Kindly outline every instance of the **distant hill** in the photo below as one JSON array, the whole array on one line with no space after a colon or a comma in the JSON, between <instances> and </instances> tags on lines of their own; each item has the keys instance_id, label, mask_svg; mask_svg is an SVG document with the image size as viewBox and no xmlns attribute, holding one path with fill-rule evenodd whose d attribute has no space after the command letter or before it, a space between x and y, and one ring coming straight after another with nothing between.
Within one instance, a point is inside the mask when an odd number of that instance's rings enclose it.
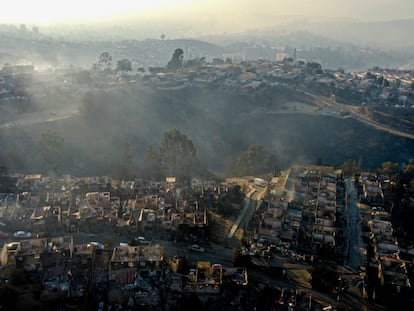
<instances>
[{"instance_id":1,"label":"distant hill","mask_svg":"<svg viewBox=\"0 0 414 311\"><path fill-rule=\"evenodd\" d=\"M202 35L197 31L186 33L193 27L182 25L176 32L169 28L175 35L164 34L162 30L169 27L164 23L139 28L139 24L111 25L58 25L54 28L41 28L40 35L36 36L31 32L22 32L16 27L0 25L0 63L22 63L45 67L63 67L72 65L90 68L102 51L108 51L114 56L114 65L118 59L129 58L135 67L165 66L171 58L172 52L177 48L183 48L185 59L204 57L210 61L214 58L223 58L224 53L236 53L244 56L244 60L264 59L275 60L276 53L286 53L293 57L293 50L297 50L297 58L321 63L324 68L336 69L341 67L347 70L366 70L375 66L392 68L399 67L411 67L414 61L414 43L411 39L411 29L414 29L414 20L401 20L374 22L364 22L346 19L306 18L302 17L290 18L276 18L265 17L273 22L273 26L256 28L246 31L232 31L209 35ZM208 34L209 26L204 29Z\"/></svg>"}]
</instances>

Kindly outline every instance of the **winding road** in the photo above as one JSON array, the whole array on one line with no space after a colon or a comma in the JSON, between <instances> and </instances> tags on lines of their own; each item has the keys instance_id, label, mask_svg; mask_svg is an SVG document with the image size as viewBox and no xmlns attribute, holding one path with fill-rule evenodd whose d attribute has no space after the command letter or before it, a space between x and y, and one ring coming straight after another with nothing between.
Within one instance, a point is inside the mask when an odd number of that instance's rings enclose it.
<instances>
[{"instance_id":1,"label":"winding road","mask_svg":"<svg viewBox=\"0 0 414 311\"><path fill-rule=\"evenodd\" d=\"M17 114L14 118L5 120L0 124L0 129L10 129L32 125L43 123L53 122L71 118L79 114L79 110L77 106L70 106L59 109L60 110L49 111L29 112L25 113Z\"/></svg>"},{"instance_id":2,"label":"winding road","mask_svg":"<svg viewBox=\"0 0 414 311\"><path fill-rule=\"evenodd\" d=\"M411 139L414 139L414 134L409 133L401 131L375 121L363 115L356 112L353 106L348 105L339 103L335 101L332 101L322 96L311 93L307 91L301 90L297 90L311 97L316 101L328 107L335 108L342 110L349 113L353 117L357 120L369 126L373 127L378 130L384 131L394 135Z\"/></svg>"}]
</instances>

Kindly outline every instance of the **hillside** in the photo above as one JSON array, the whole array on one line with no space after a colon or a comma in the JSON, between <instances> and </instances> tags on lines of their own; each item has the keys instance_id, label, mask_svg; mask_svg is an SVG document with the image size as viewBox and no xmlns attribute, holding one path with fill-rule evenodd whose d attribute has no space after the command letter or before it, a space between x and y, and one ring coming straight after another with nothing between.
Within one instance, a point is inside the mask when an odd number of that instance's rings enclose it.
<instances>
[{"instance_id":1,"label":"hillside","mask_svg":"<svg viewBox=\"0 0 414 311\"><path fill-rule=\"evenodd\" d=\"M157 91L143 85L134 85L121 88L96 91L90 94L80 108L80 115L68 119L41 124L0 130L0 162L11 170L41 172L52 170L49 160L39 152L39 142L46 129L54 132L63 138L63 149L53 170L59 173L66 173L76 175L116 175L125 158L125 143L128 147L134 169L138 175L144 164L143 158L148 145L158 148L163 133L174 128L178 129L192 140L197 150L197 155L202 168L224 175L226 162L231 157L237 156L252 144L260 144L277 156L279 166L284 167L297 163L314 163L319 157L324 164L340 165L347 159L362 160L363 166L370 168L378 167L384 161L405 162L412 160L414 141L397 137L375 130L352 119L335 118L296 111L292 113L266 113L270 110L277 111L289 102L311 102L306 97L281 87L257 96L229 93L216 89L190 88L178 91Z\"/></svg>"}]
</instances>

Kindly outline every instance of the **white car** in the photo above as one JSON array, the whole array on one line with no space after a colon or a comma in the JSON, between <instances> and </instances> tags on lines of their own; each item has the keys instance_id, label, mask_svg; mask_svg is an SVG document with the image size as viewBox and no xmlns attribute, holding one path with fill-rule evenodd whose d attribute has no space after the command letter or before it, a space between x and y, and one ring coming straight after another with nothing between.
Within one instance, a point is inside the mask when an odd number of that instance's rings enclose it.
<instances>
[{"instance_id":1,"label":"white car","mask_svg":"<svg viewBox=\"0 0 414 311\"><path fill-rule=\"evenodd\" d=\"M88 246L94 245L93 246L99 249L103 249L102 250L106 247L103 246L105 245L99 242L97 242L93 241L89 243Z\"/></svg>"},{"instance_id":2,"label":"white car","mask_svg":"<svg viewBox=\"0 0 414 311\"><path fill-rule=\"evenodd\" d=\"M6 245L8 250L15 250L19 247L20 243L21 242L12 242L7 244Z\"/></svg>"},{"instance_id":3,"label":"white car","mask_svg":"<svg viewBox=\"0 0 414 311\"><path fill-rule=\"evenodd\" d=\"M204 252L204 248L198 245L199 244L194 244L190 246L189 245L189 250L191 251L200 252Z\"/></svg>"},{"instance_id":4,"label":"white car","mask_svg":"<svg viewBox=\"0 0 414 311\"><path fill-rule=\"evenodd\" d=\"M139 236L140 237L136 237L138 238L136 239L139 245L147 245L151 244L151 241L146 240L145 237Z\"/></svg>"},{"instance_id":5,"label":"white car","mask_svg":"<svg viewBox=\"0 0 414 311\"><path fill-rule=\"evenodd\" d=\"M13 236L19 238L30 238L32 237L32 233L31 232L21 231L17 231L15 232L14 232Z\"/></svg>"}]
</instances>

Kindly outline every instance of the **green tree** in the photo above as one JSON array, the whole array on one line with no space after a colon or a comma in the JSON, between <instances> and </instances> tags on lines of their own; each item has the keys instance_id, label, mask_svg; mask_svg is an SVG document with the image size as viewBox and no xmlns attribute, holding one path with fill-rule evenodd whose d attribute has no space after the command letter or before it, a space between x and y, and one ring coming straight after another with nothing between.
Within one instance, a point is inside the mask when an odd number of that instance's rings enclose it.
<instances>
[{"instance_id":1,"label":"green tree","mask_svg":"<svg viewBox=\"0 0 414 311\"><path fill-rule=\"evenodd\" d=\"M155 149L154 149L152 145L148 145L145 152L144 158L145 164L144 171L144 175L147 177L154 178L158 179L162 174L159 152Z\"/></svg>"},{"instance_id":2,"label":"green tree","mask_svg":"<svg viewBox=\"0 0 414 311\"><path fill-rule=\"evenodd\" d=\"M256 175L267 172L273 172L276 165L276 156L273 154L265 150L261 145L253 144L248 147L239 157L237 157L233 166L234 170L233 175L243 176L250 175Z\"/></svg>"},{"instance_id":3,"label":"green tree","mask_svg":"<svg viewBox=\"0 0 414 311\"><path fill-rule=\"evenodd\" d=\"M178 129L174 129L164 133L161 141L159 150L160 160L162 164L166 167L166 171L170 174L177 175L181 177L189 177L191 172L195 167L197 161L196 154L196 149L193 144L191 140L184 134L182 134Z\"/></svg>"},{"instance_id":4,"label":"green tree","mask_svg":"<svg viewBox=\"0 0 414 311\"><path fill-rule=\"evenodd\" d=\"M388 176L392 176L398 173L399 169L399 164L397 163L393 163L389 161L382 163L381 173Z\"/></svg>"},{"instance_id":5,"label":"green tree","mask_svg":"<svg viewBox=\"0 0 414 311\"><path fill-rule=\"evenodd\" d=\"M112 57L110 53L108 52L103 52L99 55L98 62L98 69L102 71L103 70L112 68L111 67Z\"/></svg>"},{"instance_id":6,"label":"green tree","mask_svg":"<svg viewBox=\"0 0 414 311\"><path fill-rule=\"evenodd\" d=\"M181 68L183 63L184 53L184 51L180 48L176 48L172 56L172 59L168 62L167 66L166 66L169 71L174 71Z\"/></svg>"},{"instance_id":7,"label":"green tree","mask_svg":"<svg viewBox=\"0 0 414 311\"><path fill-rule=\"evenodd\" d=\"M322 68L321 64L320 64L316 62L308 62L306 65L306 71L309 73L314 74L318 74L322 73Z\"/></svg>"},{"instance_id":8,"label":"green tree","mask_svg":"<svg viewBox=\"0 0 414 311\"><path fill-rule=\"evenodd\" d=\"M130 60L126 59L122 59L118 61L117 64L116 70L121 72L123 75L128 71L132 71L132 65Z\"/></svg>"},{"instance_id":9,"label":"green tree","mask_svg":"<svg viewBox=\"0 0 414 311\"><path fill-rule=\"evenodd\" d=\"M348 159L342 164L341 168L344 176L351 176L362 169L361 168L362 163L361 159L357 162L354 160Z\"/></svg>"}]
</instances>

